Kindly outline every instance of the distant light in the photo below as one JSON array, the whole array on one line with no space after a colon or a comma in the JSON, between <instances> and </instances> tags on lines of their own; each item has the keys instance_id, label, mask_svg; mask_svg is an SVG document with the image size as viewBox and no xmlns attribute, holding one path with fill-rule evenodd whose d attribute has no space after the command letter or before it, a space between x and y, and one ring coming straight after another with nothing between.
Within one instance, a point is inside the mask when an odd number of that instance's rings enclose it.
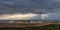
<instances>
[{"instance_id":1,"label":"distant light","mask_svg":"<svg viewBox=\"0 0 60 30\"><path fill-rule=\"evenodd\" d=\"M15 22L13 21L8 21L11 22Z\"/></svg>"},{"instance_id":2,"label":"distant light","mask_svg":"<svg viewBox=\"0 0 60 30\"><path fill-rule=\"evenodd\" d=\"M48 18L48 14L41 14L42 20L45 20L45 18Z\"/></svg>"}]
</instances>

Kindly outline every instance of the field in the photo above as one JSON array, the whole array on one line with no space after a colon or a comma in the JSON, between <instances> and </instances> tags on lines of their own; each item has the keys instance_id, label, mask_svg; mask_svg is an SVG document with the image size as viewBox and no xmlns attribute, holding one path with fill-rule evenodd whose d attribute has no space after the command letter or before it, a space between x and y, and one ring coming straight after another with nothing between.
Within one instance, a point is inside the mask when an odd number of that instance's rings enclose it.
<instances>
[{"instance_id":1,"label":"field","mask_svg":"<svg viewBox=\"0 0 60 30\"><path fill-rule=\"evenodd\" d=\"M3 28L0 28L0 30L60 30L60 25L56 24L52 24L50 25L44 26L40 26L34 27L36 26L31 27L19 28L5 28L7 27Z\"/></svg>"}]
</instances>

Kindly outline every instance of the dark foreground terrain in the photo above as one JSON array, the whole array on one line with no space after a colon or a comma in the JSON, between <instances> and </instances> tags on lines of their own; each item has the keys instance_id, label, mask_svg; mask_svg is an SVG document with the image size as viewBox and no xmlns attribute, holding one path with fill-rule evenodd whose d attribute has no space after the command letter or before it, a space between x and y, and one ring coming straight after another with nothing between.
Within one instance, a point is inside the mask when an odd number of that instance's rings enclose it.
<instances>
[{"instance_id":1,"label":"dark foreground terrain","mask_svg":"<svg viewBox=\"0 0 60 30\"><path fill-rule=\"evenodd\" d=\"M5 28L7 27L3 28L0 28L0 30L60 30L60 25L56 24L52 25L51 23L51 25L43 26L35 27L31 27L19 28Z\"/></svg>"}]
</instances>

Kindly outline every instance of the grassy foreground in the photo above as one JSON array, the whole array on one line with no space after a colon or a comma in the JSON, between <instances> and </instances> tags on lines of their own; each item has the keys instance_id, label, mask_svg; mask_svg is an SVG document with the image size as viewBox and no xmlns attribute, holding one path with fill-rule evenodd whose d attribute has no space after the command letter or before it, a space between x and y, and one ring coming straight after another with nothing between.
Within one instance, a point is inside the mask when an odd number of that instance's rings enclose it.
<instances>
[{"instance_id":1,"label":"grassy foreground","mask_svg":"<svg viewBox=\"0 0 60 30\"><path fill-rule=\"evenodd\" d=\"M32 27L20 28L0 28L0 30L60 30L60 25L54 25L50 24L52 25L42 26L36 27Z\"/></svg>"}]
</instances>

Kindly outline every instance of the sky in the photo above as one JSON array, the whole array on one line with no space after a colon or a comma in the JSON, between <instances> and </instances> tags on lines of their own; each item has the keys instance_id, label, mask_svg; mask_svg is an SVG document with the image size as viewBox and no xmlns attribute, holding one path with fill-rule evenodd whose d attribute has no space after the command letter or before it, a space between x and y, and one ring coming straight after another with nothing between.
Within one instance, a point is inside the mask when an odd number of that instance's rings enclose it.
<instances>
[{"instance_id":1,"label":"sky","mask_svg":"<svg viewBox=\"0 0 60 30\"><path fill-rule=\"evenodd\" d=\"M28 16L26 16L27 19L29 19L29 18L27 18L28 17L30 16L30 19L31 17L34 17L32 18L33 19L35 20L35 19L39 19L43 17L44 20L44 17L46 17L46 20L48 19L49 20L50 19L54 20L54 19L58 19L59 20L60 17L60 0L0 0L0 19L3 19L4 20L6 17L7 19L14 19L14 20L18 20L22 15L21 14L33 14L33 15L28 15ZM41 15L41 14L47 14L48 18L45 15ZM34 15L34 14L40 14L40 15ZM23 15L23 17L26 15ZM24 17L23 19L25 19ZM41 17L40 16L41 15ZM39 16L39 18L38 17ZM33 15L34 15L34 16ZM43 16L44 16L44 17ZM37 17L37 18L36 17Z\"/></svg>"}]
</instances>

